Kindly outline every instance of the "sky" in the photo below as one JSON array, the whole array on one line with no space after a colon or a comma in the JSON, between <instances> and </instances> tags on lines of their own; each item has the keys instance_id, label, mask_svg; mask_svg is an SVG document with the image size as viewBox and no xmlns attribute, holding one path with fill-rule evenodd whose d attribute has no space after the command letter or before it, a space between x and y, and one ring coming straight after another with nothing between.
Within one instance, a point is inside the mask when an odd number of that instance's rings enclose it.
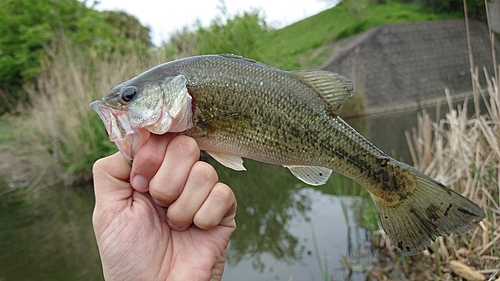
<instances>
[{"instance_id":1,"label":"sky","mask_svg":"<svg viewBox=\"0 0 500 281\"><path fill-rule=\"evenodd\" d=\"M185 26L191 27L198 18L206 27L218 12L217 7L221 2L218 0L179 0L175 1L155 0L99 0L96 9L101 10L122 10L137 17L143 25L149 26L152 32L151 35L153 43L159 45L162 41L166 41L176 30L180 30ZM317 13L323 10L333 6L334 1L316 0L253 0L249 1L239 0L225 0L226 7L231 16L239 12L248 11L252 8L260 8L264 13L266 22L273 27L278 28L288 25L294 22Z\"/></svg>"}]
</instances>

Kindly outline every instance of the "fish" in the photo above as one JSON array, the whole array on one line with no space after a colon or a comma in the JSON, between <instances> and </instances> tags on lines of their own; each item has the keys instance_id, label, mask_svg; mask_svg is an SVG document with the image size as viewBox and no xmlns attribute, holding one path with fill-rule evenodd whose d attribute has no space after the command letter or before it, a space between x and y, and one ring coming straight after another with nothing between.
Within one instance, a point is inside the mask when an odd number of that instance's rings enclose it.
<instances>
[{"instance_id":1,"label":"fish","mask_svg":"<svg viewBox=\"0 0 500 281\"><path fill-rule=\"evenodd\" d=\"M103 99L92 102L91 106L99 115L105 125L110 138L130 163L150 134L180 133L194 138L202 150L226 167L240 171L245 170L242 157L262 162L281 165L289 169L294 176L310 185L324 185L333 171L352 179L367 189L375 203L378 220L395 247L404 255L413 255L422 252L439 236L464 233L474 228L485 216L484 211L475 203L411 166L389 156L344 121L337 113L342 103L353 95L354 83L346 77L336 73L322 70L283 71L253 60L234 55L203 55L174 60L157 66L115 87Z\"/></svg>"}]
</instances>

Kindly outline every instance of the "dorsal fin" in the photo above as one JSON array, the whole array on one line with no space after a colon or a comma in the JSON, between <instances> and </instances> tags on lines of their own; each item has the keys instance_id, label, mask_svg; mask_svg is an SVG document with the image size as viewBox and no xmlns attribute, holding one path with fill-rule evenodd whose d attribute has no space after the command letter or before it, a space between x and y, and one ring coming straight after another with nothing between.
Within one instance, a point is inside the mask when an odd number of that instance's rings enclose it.
<instances>
[{"instance_id":1,"label":"dorsal fin","mask_svg":"<svg viewBox=\"0 0 500 281\"><path fill-rule=\"evenodd\" d=\"M294 71L288 72L294 77L311 88L335 111L339 108L342 103L353 95L354 83L348 78L339 74L332 72L321 70L302 70L298 71Z\"/></svg>"},{"instance_id":2,"label":"dorsal fin","mask_svg":"<svg viewBox=\"0 0 500 281\"><path fill-rule=\"evenodd\" d=\"M230 59L237 59L248 62L253 63L259 63L256 61L251 59L245 58L239 55L231 54L220 54L219 56Z\"/></svg>"}]
</instances>

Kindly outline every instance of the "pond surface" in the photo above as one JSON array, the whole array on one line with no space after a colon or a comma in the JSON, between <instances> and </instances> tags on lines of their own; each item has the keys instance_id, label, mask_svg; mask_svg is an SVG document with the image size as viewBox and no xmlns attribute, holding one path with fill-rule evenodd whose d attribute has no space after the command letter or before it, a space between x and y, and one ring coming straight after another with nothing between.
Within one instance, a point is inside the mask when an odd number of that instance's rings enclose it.
<instances>
[{"instance_id":1,"label":"pond surface","mask_svg":"<svg viewBox=\"0 0 500 281\"><path fill-rule=\"evenodd\" d=\"M342 176L334 175L325 186L309 187L293 177L284 167L245 160L246 172L237 172L215 165L221 180L231 186L238 199L237 228L231 240L227 255L227 263L223 280L326 280L350 280L365 280L365 269L370 266L373 255L370 248L371 237L370 232L362 228L361 224L372 227L376 224L372 201L364 189ZM0 280L102 280L100 263L91 224L91 217L94 201L91 187L77 187L73 188L51 187L34 192L29 187L13 189L0 179ZM404 133L416 125L416 113L412 112L383 115L347 121L389 154L408 161L409 155Z\"/></svg>"}]
</instances>

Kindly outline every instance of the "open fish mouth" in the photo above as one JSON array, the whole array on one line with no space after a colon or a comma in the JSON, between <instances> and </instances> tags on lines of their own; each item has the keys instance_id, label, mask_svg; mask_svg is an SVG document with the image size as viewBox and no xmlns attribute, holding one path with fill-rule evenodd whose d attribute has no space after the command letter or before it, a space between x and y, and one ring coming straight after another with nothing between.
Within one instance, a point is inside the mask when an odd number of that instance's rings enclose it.
<instances>
[{"instance_id":1,"label":"open fish mouth","mask_svg":"<svg viewBox=\"0 0 500 281\"><path fill-rule=\"evenodd\" d=\"M110 140L114 142L123 141L128 135L132 134L137 133L130 125L129 119L126 113L123 109L118 110L111 107L101 100L98 100L91 103L90 106L97 112L104 124L109 135Z\"/></svg>"},{"instance_id":2,"label":"open fish mouth","mask_svg":"<svg viewBox=\"0 0 500 281\"><path fill-rule=\"evenodd\" d=\"M130 164L142 145L148 138L150 134L143 134L146 132L141 132L139 129L135 130L130 126L130 122L125 109L116 109L111 107L102 100L98 100L91 103L90 106L96 111L103 122L109 135L109 139L116 144L117 147Z\"/></svg>"},{"instance_id":3,"label":"open fish mouth","mask_svg":"<svg viewBox=\"0 0 500 281\"><path fill-rule=\"evenodd\" d=\"M138 91L136 87L125 87L119 90L113 89L107 96L100 100L94 101L90 105L98 114L103 122L109 135L109 139L116 144L118 148L129 162L131 162L140 148L149 137L150 133L162 135L169 132L174 133L184 132L192 127L192 98L189 94L186 85L186 79L182 74L177 76L159 81L152 81L148 89L154 93L150 95L145 95Z\"/></svg>"}]
</instances>

